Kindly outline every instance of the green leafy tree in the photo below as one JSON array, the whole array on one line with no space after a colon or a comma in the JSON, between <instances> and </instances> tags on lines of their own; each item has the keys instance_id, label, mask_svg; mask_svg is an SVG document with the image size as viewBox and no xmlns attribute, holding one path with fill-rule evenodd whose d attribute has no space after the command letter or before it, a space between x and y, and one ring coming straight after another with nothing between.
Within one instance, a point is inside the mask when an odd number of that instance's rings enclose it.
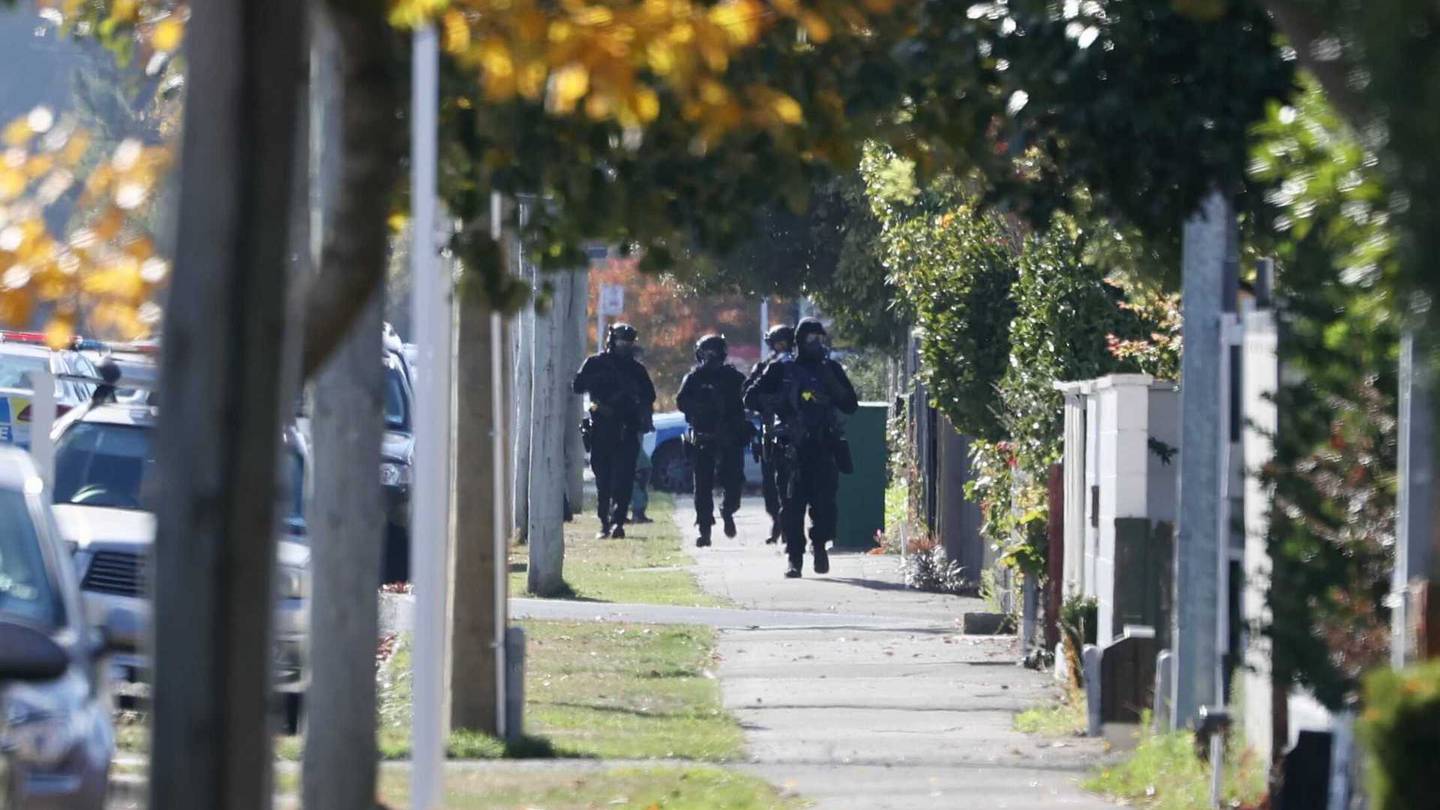
<instances>
[{"instance_id":1,"label":"green leafy tree","mask_svg":"<svg viewBox=\"0 0 1440 810\"><path fill-rule=\"evenodd\" d=\"M1396 401L1399 322L1395 300L1400 270L1386 178L1319 89L1312 87L1291 107L1276 106L1259 130L1253 169L1258 180L1272 184L1273 230L1265 236L1278 261L1277 285L1285 327L1279 355L1289 371L1275 395L1282 421L1270 474L1277 491L1269 546L1276 585L1269 593L1277 675L1307 686L1332 709L1342 706L1367 668L1384 663L1388 652L1388 610L1384 607L1395 540Z\"/></svg>"},{"instance_id":2,"label":"green leafy tree","mask_svg":"<svg viewBox=\"0 0 1440 810\"><path fill-rule=\"evenodd\" d=\"M994 391L1009 366L1011 323L1017 310L1011 290L1018 276L1017 251L1019 240L1014 228L999 216L976 209L962 182L951 176L937 178L922 189L915 186L910 163L876 149L868 156L863 167L875 215L881 224L881 257L893 281L914 310L924 378L932 401L961 433L995 441L1006 437Z\"/></svg>"}]
</instances>

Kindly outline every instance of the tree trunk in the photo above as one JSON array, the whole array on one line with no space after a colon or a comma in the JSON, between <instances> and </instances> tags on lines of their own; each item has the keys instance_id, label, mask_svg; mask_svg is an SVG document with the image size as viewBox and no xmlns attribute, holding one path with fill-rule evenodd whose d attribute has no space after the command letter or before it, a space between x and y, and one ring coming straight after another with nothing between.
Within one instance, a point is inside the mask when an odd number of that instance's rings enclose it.
<instances>
[{"instance_id":1,"label":"tree trunk","mask_svg":"<svg viewBox=\"0 0 1440 810\"><path fill-rule=\"evenodd\" d=\"M383 290L377 290L353 323L352 330L322 367L315 381L315 408L312 426L314 445L314 506L309 522L312 541L311 665L312 683L307 696L308 718L304 752L304 806L309 810L343 810L369 806L374 801L377 763L375 655L378 632L377 585L385 521L379 473L381 454L383 375L381 338Z\"/></svg>"},{"instance_id":2,"label":"tree trunk","mask_svg":"<svg viewBox=\"0 0 1440 810\"><path fill-rule=\"evenodd\" d=\"M565 438L566 480L566 502L573 513L578 514L584 511L583 471L585 463L585 452L578 426L583 415L581 398L565 391L566 411L563 428ZM586 357L588 316L588 268L571 272L570 293L567 297L568 315L566 323L565 348L566 360L562 367L563 372L574 374Z\"/></svg>"},{"instance_id":3,"label":"tree trunk","mask_svg":"<svg viewBox=\"0 0 1440 810\"><path fill-rule=\"evenodd\" d=\"M381 0L330 0L326 4L341 46L341 71L346 102L343 108L342 153L334 210L335 226L325 237L322 264L305 291L306 304L303 370L306 377L314 373L347 333L360 310L385 280L389 208L405 153L396 117L400 98L394 65L398 64L397 36L386 20L387 4Z\"/></svg>"},{"instance_id":4,"label":"tree trunk","mask_svg":"<svg viewBox=\"0 0 1440 810\"><path fill-rule=\"evenodd\" d=\"M515 411L512 434L514 438L513 465L514 471L512 493L513 526L516 538L523 543L526 539L529 527L529 507L530 497L532 416L534 397L534 341L536 318L533 305L528 302L514 320L515 328L514 382L512 395ZM520 277L534 284L534 272L516 246L517 257L513 266Z\"/></svg>"},{"instance_id":5,"label":"tree trunk","mask_svg":"<svg viewBox=\"0 0 1440 810\"><path fill-rule=\"evenodd\" d=\"M569 297L570 273L556 273L553 304L548 311L535 317L534 348L534 391L532 408L529 516L528 525L529 559L528 582L530 592L538 596L554 596L564 592L563 567L564 547L563 524L565 417L569 395L566 384L570 374L562 367L566 314L564 303Z\"/></svg>"},{"instance_id":6,"label":"tree trunk","mask_svg":"<svg viewBox=\"0 0 1440 810\"><path fill-rule=\"evenodd\" d=\"M294 125L303 60L303 6L281 0L255 0L245 3L217 1L195 5L188 27L189 90L183 137L174 274L165 315L163 370L165 402L155 442L159 477L154 569L154 680L149 807L252 810L271 806L270 681L278 458L283 420L293 403L285 401L281 361L285 345L292 173L297 165Z\"/></svg>"},{"instance_id":7,"label":"tree trunk","mask_svg":"<svg viewBox=\"0 0 1440 810\"><path fill-rule=\"evenodd\" d=\"M501 505L495 495L497 481L507 473L495 464L497 445L506 441L495 395L502 371L493 361L503 335L498 320L478 289L457 296L458 352L456 358L455 384L453 509L454 569L454 605L451 630L451 727L499 735L503 732L503 645L506 622L506 545L504 535L496 532Z\"/></svg>"},{"instance_id":8,"label":"tree trunk","mask_svg":"<svg viewBox=\"0 0 1440 810\"><path fill-rule=\"evenodd\" d=\"M311 541L311 687L308 691L303 780L304 806L310 810L346 810L373 805L377 776L375 654L378 632L377 577L380 570L385 518L379 477L384 379L381 344L383 284L374 289L344 338L315 376L312 427L314 496L308 519ZM316 8L312 54L312 163L315 180L312 198L318 232L327 242L332 231L340 168L344 98L340 84L340 50L342 46L323 9ZM365 259L383 266L384 255Z\"/></svg>"}]
</instances>

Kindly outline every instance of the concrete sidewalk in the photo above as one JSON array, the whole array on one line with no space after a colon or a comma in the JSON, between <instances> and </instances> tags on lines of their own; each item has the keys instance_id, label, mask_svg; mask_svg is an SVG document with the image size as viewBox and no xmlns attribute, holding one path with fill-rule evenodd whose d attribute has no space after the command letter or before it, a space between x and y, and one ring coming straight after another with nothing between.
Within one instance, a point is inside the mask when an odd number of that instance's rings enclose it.
<instances>
[{"instance_id":1,"label":"concrete sidewalk","mask_svg":"<svg viewBox=\"0 0 1440 810\"><path fill-rule=\"evenodd\" d=\"M1045 740L1013 731L1013 713L1046 700L1055 690L1048 676L1018 667L1014 637L964 637L956 629L961 612L984 609L981 600L916 593L903 588L894 557L834 554L830 576L814 576L808 555L803 580L784 580L784 556L777 547L763 544L770 524L759 499L750 498L736 517L741 533L733 540L716 533L711 549L690 548L702 587L747 609L787 614L845 615L846 625L801 627L756 621L743 628L721 628L718 671L726 706L744 726L753 773L815 801L822 810L849 808L1105 808L1111 804L1082 791L1077 784L1102 752L1098 740ZM691 539L693 512L688 500L677 499L676 520Z\"/></svg>"}]
</instances>

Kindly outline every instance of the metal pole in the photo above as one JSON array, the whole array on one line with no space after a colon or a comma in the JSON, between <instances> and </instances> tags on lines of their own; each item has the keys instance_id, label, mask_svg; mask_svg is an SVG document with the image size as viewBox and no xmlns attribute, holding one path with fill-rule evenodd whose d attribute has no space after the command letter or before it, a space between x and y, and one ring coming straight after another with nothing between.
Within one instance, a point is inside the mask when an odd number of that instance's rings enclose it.
<instances>
[{"instance_id":1,"label":"metal pole","mask_svg":"<svg viewBox=\"0 0 1440 810\"><path fill-rule=\"evenodd\" d=\"M1221 321L1228 250L1231 244L1227 234L1233 226L1233 213L1227 197L1214 191L1184 226L1182 302L1186 344L1192 348L1182 358L1182 434L1181 473L1178 487L1179 521L1175 560L1175 626L1173 636L1175 659L1173 723L1179 729L1195 721L1200 707L1215 699L1220 684L1218 638L1220 593L1217 561L1223 547L1219 523L1223 446L1230 438L1222 433L1222 402Z\"/></svg>"},{"instance_id":2,"label":"metal pole","mask_svg":"<svg viewBox=\"0 0 1440 810\"><path fill-rule=\"evenodd\" d=\"M769 303L768 296L761 298L760 307L760 355L763 359L765 355L765 340L768 334L769 324Z\"/></svg>"},{"instance_id":3,"label":"metal pole","mask_svg":"<svg viewBox=\"0 0 1440 810\"><path fill-rule=\"evenodd\" d=\"M494 552L492 569L495 619L493 641L496 651L497 707L497 727L502 737L510 735L506 701L506 631L508 623L508 530L502 505L506 495L506 473L504 443L507 439L505 431L509 404L505 400L505 387L502 383L506 373L503 346L505 332L500 314L492 311L491 320L492 409L494 434L492 438L492 525ZM491 193L491 236L498 244L503 238L503 197L498 193Z\"/></svg>"},{"instance_id":4,"label":"metal pole","mask_svg":"<svg viewBox=\"0 0 1440 810\"><path fill-rule=\"evenodd\" d=\"M411 798L413 810L434 810L443 794L446 560L444 550L448 524L446 501L449 467L447 440L449 421L450 326L449 279L442 275L436 248L436 189L438 70L437 36L434 28L429 25L414 31L412 90L412 242L411 257L413 315L421 373L416 399L414 488L412 498L411 568L416 597L412 661L413 693Z\"/></svg>"}]
</instances>

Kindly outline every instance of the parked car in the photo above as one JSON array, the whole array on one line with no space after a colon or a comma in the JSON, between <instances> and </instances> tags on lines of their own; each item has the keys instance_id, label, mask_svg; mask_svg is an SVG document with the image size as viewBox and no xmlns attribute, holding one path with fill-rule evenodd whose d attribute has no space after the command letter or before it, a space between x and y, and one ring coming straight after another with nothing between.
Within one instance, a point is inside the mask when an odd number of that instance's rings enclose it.
<instances>
[{"instance_id":1,"label":"parked car","mask_svg":"<svg viewBox=\"0 0 1440 810\"><path fill-rule=\"evenodd\" d=\"M135 627L148 628L152 610L145 579L155 532L155 519L147 507L153 466L152 439L157 413L155 407L115 402L77 411L56 425L54 507L64 538L71 548L86 610L92 620L118 613L129 617ZM304 479L309 466L308 446L298 429L287 429L284 440L294 488L278 543L274 640L274 684L285 728L292 733L299 725L304 693L309 681L309 555L304 517ZM118 688L127 696L144 699L148 660L136 636L128 648L113 657L109 668Z\"/></svg>"},{"instance_id":2,"label":"parked car","mask_svg":"<svg viewBox=\"0 0 1440 810\"><path fill-rule=\"evenodd\" d=\"M32 342L0 341L0 443L11 444L28 449L30 444L30 405L34 397L34 377L47 368L51 374L94 379L99 374L91 361L75 350L54 351ZM53 383L57 417L89 401L95 388L91 383L57 377Z\"/></svg>"},{"instance_id":3,"label":"parked car","mask_svg":"<svg viewBox=\"0 0 1440 810\"><path fill-rule=\"evenodd\" d=\"M687 427L683 412L673 411L656 414L653 418L655 430L642 438L642 447L651 457L652 469L651 476L652 486L657 490L678 493L689 493L693 487L693 475L690 462L682 440ZM748 448L745 452L745 478L747 486L756 487L761 486L761 468ZM752 418L758 432L760 423Z\"/></svg>"},{"instance_id":4,"label":"parked car","mask_svg":"<svg viewBox=\"0 0 1440 810\"><path fill-rule=\"evenodd\" d=\"M0 448L0 806L19 808L63 808L67 810L100 810L104 807L114 743L110 701L96 662L105 656L115 633L127 634L120 616L93 632L41 482L28 454L13 448Z\"/></svg>"},{"instance_id":5,"label":"parked car","mask_svg":"<svg viewBox=\"0 0 1440 810\"><path fill-rule=\"evenodd\" d=\"M381 577L383 583L409 580L409 522L414 446L413 406L414 398L411 374L402 352L387 350L384 355L385 375L384 404L385 432L382 445L381 481L385 494L386 538Z\"/></svg>"}]
</instances>

